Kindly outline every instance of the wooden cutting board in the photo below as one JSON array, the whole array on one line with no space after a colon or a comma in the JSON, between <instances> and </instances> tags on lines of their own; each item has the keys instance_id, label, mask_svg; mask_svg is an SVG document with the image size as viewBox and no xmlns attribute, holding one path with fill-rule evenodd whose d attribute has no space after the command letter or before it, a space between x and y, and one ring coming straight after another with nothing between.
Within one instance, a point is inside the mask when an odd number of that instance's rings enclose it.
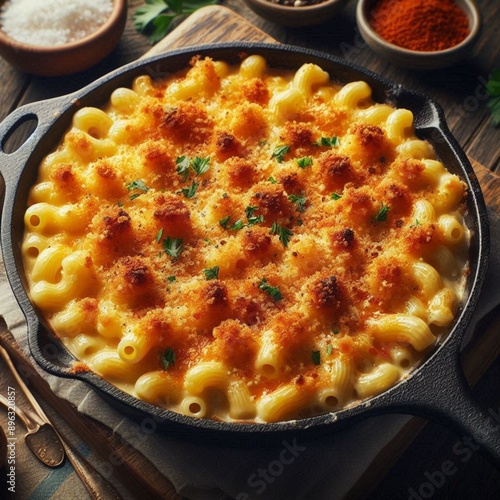
<instances>
[{"instance_id":1,"label":"wooden cutting board","mask_svg":"<svg viewBox=\"0 0 500 500\"><path fill-rule=\"evenodd\" d=\"M31 367L29 363L16 349L15 343L5 327L0 326L0 336L11 344L10 351L16 362L24 367L30 383L42 399L60 415L64 415L65 420L76 434L106 460L113 454L115 466L114 471L117 476L136 498L159 498L169 500L176 500L181 498L168 480L160 475L154 465L149 462L137 451L101 424L79 413L70 403L55 396L48 386ZM278 42L229 9L221 6L204 7L194 13L165 38L150 50L145 56L164 53L171 49L210 43L242 40L247 41L274 43ZM379 456L369 468L351 493L352 498L360 498L369 492L392 466L422 428L423 422L414 418L389 445L381 451ZM465 352L463 357L466 374L471 384L476 383L500 353L500 336L494 334L500 329L500 316L485 329L481 330ZM473 160L473 165L482 186L488 206L500 215L500 177Z\"/></svg>"}]
</instances>

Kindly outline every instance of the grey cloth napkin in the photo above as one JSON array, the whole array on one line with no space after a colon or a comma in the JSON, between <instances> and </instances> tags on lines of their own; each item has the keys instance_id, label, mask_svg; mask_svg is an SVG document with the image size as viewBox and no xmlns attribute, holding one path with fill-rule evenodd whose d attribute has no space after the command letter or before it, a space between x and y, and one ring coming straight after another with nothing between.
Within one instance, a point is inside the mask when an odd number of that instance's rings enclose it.
<instances>
[{"instance_id":1,"label":"grey cloth napkin","mask_svg":"<svg viewBox=\"0 0 500 500\"><path fill-rule=\"evenodd\" d=\"M264 500L295 499L321 499L343 498L359 480L381 450L394 439L411 417L403 415L391 415L372 417L340 432L312 441L307 441L299 435L284 440L276 446L264 449L249 448L241 449L183 441L161 433L152 418L145 418L141 421L132 421L105 402L97 393L82 382L60 378L43 372L37 365L38 370L51 386L55 393L71 402L81 411L106 425L137 449L156 466L160 473L170 480L181 495L191 500L218 500L230 498L245 500L257 498ZM476 323L500 303L500 214L489 210L491 233L491 258L485 290L464 340L464 345L471 339ZM29 357L26 334L26 325L7 281L4 268L0 265L0 312L23 351ZM101 471L112 478L113 459L99 463Z\"/></svg>"}]
</instances>

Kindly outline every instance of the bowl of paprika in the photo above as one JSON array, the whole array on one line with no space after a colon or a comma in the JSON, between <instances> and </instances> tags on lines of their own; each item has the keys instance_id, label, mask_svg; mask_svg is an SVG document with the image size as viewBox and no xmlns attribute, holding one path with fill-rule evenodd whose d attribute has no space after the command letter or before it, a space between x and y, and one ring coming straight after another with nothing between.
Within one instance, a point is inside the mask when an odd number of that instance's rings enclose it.
<instances>
[{"instance_id":1,"label":"bowl of paprika","mask_svg":"<svg viewBox=\"0 0 500 500\"><path fill-rule=\"evenodd\" d=\"M383 57L400 66L420 70L451 66L465 57L472 49L480 34L480 14L473 0L405 0L359 0L356 15L360 33L370 48Z\"/></svg>"}]
</instances>

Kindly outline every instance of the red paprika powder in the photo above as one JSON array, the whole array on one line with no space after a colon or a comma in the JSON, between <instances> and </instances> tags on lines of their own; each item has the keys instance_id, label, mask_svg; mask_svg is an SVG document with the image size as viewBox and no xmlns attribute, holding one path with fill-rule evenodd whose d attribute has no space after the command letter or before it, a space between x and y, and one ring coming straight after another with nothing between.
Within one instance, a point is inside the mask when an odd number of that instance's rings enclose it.
<instances>
[{"instance_id":1,"label":"red paprika powder","mask_svg":"<svg viewBox=\"0 0 500 500\"><path fill-rule=\"evenodd\" d=\"M374 30L387 41L404 48L416 51L435 51L447 49L456 45L466 38L470 31L467 15L451 0L379 0L374 6L370 13L369 21Z\"/></svg>"}]
</instances>

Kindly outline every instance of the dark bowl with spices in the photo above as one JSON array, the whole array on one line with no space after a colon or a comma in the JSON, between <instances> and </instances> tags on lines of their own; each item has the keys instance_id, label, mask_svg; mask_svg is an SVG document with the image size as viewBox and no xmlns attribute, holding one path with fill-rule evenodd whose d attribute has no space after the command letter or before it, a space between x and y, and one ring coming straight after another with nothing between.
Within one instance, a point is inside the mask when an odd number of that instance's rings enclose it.
<instances>
[{"instance_id":1,"label":"dark bowl with spices","mask_svg":"<svg viewBox=\"0 0 500 500\"><path fill-rule=\"evenodd\" d=\"M370 48L381 56L399 66L419 70L434 69L451 66L466 57L471 51L479 36L481 22L479 12L473 0L429 0L425 3L418 0L359 0L357 7L357 22L361 35Z\"/></svg>"},{"instance_id":2,"label":"dark bowl with spices","mask_svg":"<svg viewBox=\"0 0 500 500\"><path fill-rule=\"evenodd\" d=\"M117 45L125 27L127 12L127 0L102 0L98 2L89 2L85 0L46 0L42 2L35 0L0 0L0 56L20 71L39 76L64 76L82 71L96 64L106 57Z\"/></svg>"},{"instance_id":3,"label":"dark bowl with spices","mask_svg":"<svg viewBox=\"0 0 500 500\"><path fill-rule=\"evenodd\" d=\"M294 27L318 25L328 21L336 15L345 7L349 0L245 0L246 4L261 17L280 25Z\"/></svg>"}]
</instances>

